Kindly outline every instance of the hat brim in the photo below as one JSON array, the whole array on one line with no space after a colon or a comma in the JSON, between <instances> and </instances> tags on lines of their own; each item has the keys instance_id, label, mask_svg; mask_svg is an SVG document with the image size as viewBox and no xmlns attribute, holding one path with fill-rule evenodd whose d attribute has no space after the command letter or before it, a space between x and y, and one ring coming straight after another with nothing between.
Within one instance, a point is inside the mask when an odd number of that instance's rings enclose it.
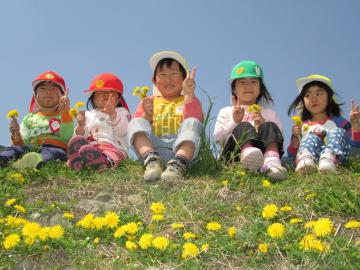
<instances>
[{"instance_id":1,"label":"hat brim","mask_svg":"<svg viewBox=\"0 0 360 270\"><path fill-rule=\"evenodd\" d=\"M178 53L174 51L163 51L153 54L150 58L149 63L152 70L153 71L154 71L157 65L162 59L169 58L173 59L179 62L183 67L186 71L188 74L189 70L189 66L185 58Z\"/></svg>"},{"instance_id":2,"label":"hat brim","mask_svg":"<svg viewBox=\"0 0 360 270\"><path fill-rule=\"evenodd\" d=\"M305 78L301 78L297 80L296 81L296 85L300 94L305 85L311 82L318 81L324 83L330 87L332 89L333 89L331 84L326 80L321 78L311 78L307 77Z\"/></svg>"}]
</instances>

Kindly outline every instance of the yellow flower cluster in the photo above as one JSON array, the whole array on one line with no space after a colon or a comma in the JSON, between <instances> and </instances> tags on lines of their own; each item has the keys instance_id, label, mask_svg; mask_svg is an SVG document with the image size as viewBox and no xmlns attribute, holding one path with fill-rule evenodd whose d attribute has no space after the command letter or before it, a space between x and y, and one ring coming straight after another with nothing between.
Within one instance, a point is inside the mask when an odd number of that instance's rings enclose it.
<instances>
[{"instance_id":1,"label":"yellow flower cluster","mask_svg":"<svg viewBox=\"0 0 360 270\"><path fill-rule=\"evenodd\" d=\"M93 229L100 230L104 228L116 228L119 222L119 217L115 212L109 211L107 212L106 212L104 216L100 217L95 217L93 213L88 214L81 219L76 224L77 227L81 227L87 229ZM66 218L71 219L74 217L69 213L65 213L64 216Z\"/></svg>"},{"instance_id":2,"label":"yellow flower cluster","mask_svg":"<svg viewBox=\"0 0 360 270\"><path fill-rule=\"evenodd\" d=\"M352 220L348 221L345 225L345 228L349 228L347 229L354 228L360 228L360 221Z\"/></svg>"},{"instance_id":3,"label":"yellow flower cluster","mask_svg":"<svg viewBox=\"0 0 360 270\"><path fill-rule=\"evenodd\" d=\"M262 107L261 106L257 104L252 104L254 105L250 105L248 108L248 112L251 113L258 113L262 111Z\"/></svg>"},{"instance_id":4,"label":"yellow flower cluster","mask_svg":"<svg viewBox=\"0 0 360 270\"><path fill-rule=\"evenodd\" d=\"M18 183L21 184L22 184L26 181L25 180L24 176L20 173L14 173L10 175L9 174L8 179Z\"/></svg>"},{"instance_id":5,"label":"yellow flower cluster","mask_svg":"<svg viewBox=\"0 0 360 270\"><path fill-rule=\"evenodd\" d=\"M133 95L134 96L140 96L138 97L142 100L146 97L148 92L150 89L150 87L149 86L145 86L139 87L141 86L137 86L134 88Z\"/></svg>"},{"instance_id":6,"label":"yellow flower cluster","mask_svg":"<svg viewBox=\"0 0 360 270\"><path fill-rule=\"evenodd\" d=\"M160 202L153 202L150 207L150 209L152 213L152 221L161 221L165 219L165 216L166 208L164 204Z\"/></svg>"},{"instance_id":7,"label":"yellow flower cluster","mask_svg":"<svg viewBox=\"0 0 360 270\"><path fill-rule=\"evenodd\" d=\"M291 117L291 119L293 122L295 126L302 126L302 121L300 117L296 115L296 116Z\"/></svg>"},{"instance_id":8,"label":"yellow flower cluster","mask_svg":"<svg viewBox=\"0 0 360 270\"><path fill-rule=\"evenodd\" d=\"M163 236L159 236L152 239L152 246L159 250L164 251L168 246L169 245L169 241L167 237Z\"/></svg>"},{"instance_id":9,"label":"yellow flower cluster","mask_svg":"<svg viewBox=\"0 0 360 270\"><path fill-rule=\"evenodd\" d=\"M262 182L262 185L263 187L268 189L271 188L272 185L270 181L266 179L265 178Z\"/></svg>"},{"instance_id":10,"label":"yellow flower cluster","mask_svg":"<svg viewBox=\"0 0 360 270\"><path fill-rule=\"evenodd\" d=\"M183 234L183 238L186 240L193 239L197 237L196 234L195 234L191 232L184 232Z\"/></svg>"},{"instance_id":11,"label":"yellow flower cluster","mask_svg":"<svg viewBox=\"0 0 360 270\"><path fill-rule=\"evenodd\" d=\"M79 111L79 108L83 107L84 105L85 107L85 103L81 101L77 102L76 102L74 107L72 108L70 108L69 113L72 117L72 118L76 118L77 115Z\"/></svg>"},{"instance_id":12,"label":"yellow flower cluster","mask_svg":"<svg viewBox=\"0 0 360 270\"><path fill-rule=\"evenodd\" d=\"M268 251L268 244L264 243L260 243L258 246L258 251L261 253L267 253Z\"/></svg>"},{"instance_id":13,"label":"yellow flower cluster","mask_svg":"<svg viewBox=\"0 0 360 270\"><path fill-rule=\"evenodd\" d=\"M305 251L311 250L315 250L321 252L325 252L326 250L326 248L324 244L313 235L312 234L308 234L304 236L299 243L300 249L307 250Z\"/></svg>"},{"instance_id":14,"label":"yellow flower cluster","mask_svg":"<svg viewBox=\"0 0 360 270\"><path fill-rule=\"evenodd\" d=\"M190 242L185 242L187 243L184 243L182 251L182 256L180 256L184 259L195 257L197 257L199 254L199 248L194 244Z\"/></svg>"},{"instance_id":15,"label":"yellow flower cluster","mask_svg":"<svg viewBox=\"0 0 360 270\"><path fill-rule=\"evenodd\" d=\"M174 223L170 226L173 227L171 228L175 230L184 228L184 225L181 223Z\"/></svg>"},{"instance_id":16,"label":"yellow flower cluster","mask_svg":"<svg viewBox=\"0 0 360 270\"><path fill-rule=\"evenodd\" d=\"M13 118L17 118L19 115L18 111L15 109L11 110L7 113L7 118L9 119Z\"/></svg>"},{"instance_id":17,"label":"yellow flower cluster","mask_svg":"<svg viewBox=\"0 0 360 270\"><path fill-rule=\"evenodd\" d=\"M208 231L216 231L220 230L222 226L221 225L220 223L216 222L211 222L207 223L206 227Z\"/></svg>"},{"instance_id":18,"label":"yellow flower cluster","mask_svg":"<svg viewBox=\"0 0 360 270\"><path fill-rule=\"evenodd\" d=\"M262 211L262 217L266 219L271 219L277 215L278 207L274 204L269 204L265 206Z\"/></svg>"}]
</instances>

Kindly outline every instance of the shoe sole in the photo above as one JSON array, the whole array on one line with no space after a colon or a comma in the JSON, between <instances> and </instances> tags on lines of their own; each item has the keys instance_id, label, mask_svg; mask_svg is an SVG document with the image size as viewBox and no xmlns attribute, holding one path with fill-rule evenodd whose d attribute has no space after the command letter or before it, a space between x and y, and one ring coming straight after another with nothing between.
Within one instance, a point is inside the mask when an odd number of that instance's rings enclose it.
<instances>
[{"instance_id":1,"label":"shoe sole","mask_svg":"<svg viewBox=\"0 0 360 270\"><path fill-rule=\"evenodd\" d=\"M273 168L277 171L274 171L270 169L270 171L266 174L271 178L280 180L284 180L287 179L287 176L283 170L277 168Z\"/></svg>"},{"instance_id":2,"label":"shoe sole","mask_svg":"<svg viewBox=\"0 0 360 270\"><path fill-rule=\"evenodd\" d=\"M259 151L260 152L255 152L251 155L248 156L239 162L243 165L243 166L253 172L257 172L263 164L264 163L264 159L263 154Z\"/></svg>"},{"instance_id":3,"label":"shoe sole","mask_svg":"<svg viewBox=\"0 0 360 270\"><path fill-rule=\"evenodd\" d=\"M106 163L106 161L101 151L90 145L86 145L82 147L81 146L80 152L79 150L80 155L84 162L84 165L98 171L104 170L107 168Z\"/></svg>"},{"instance_id":4,"label":"shoe sole","mask_svg":"<svg viewBox=\"0 0 360 270\"><path fill-rule=\"evenodd\" d=\"M67 165L72 169L76 171L81 171L79 170L83 169L85 160L81 157L79 151L81 147L86 145L88 144L88 140L83 137L78 135L74 137L74 138L70 140L68 150L68 158Z\"/></svg>"},{"instance_id":5,"label":"shoe sole","mask_svg":"<svg viewBox=\"0 0 360 270\"><path fill-rule=\"evenodd\" d=\"M311 166L304 164L306 165L298 169L297 167L295 170L295 172L299 173L303 175L312 173L316 171L315 165L311 165Z\"/></svg>"}]
</instances>

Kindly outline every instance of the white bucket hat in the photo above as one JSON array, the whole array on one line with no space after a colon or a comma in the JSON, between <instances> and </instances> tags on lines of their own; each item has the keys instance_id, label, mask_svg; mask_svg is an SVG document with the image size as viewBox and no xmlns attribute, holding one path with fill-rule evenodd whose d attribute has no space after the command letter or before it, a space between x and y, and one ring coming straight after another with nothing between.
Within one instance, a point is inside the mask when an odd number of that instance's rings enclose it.
<instances>
[{"instance_id":1,"label":"white bucket hat","mask_svg":"<svg viewBox=\"0 0 360 270\"><path fill-rule=\"evenodd\" d=\"M297 80L296 81L296 85L300 93L303 89L304 86L309 83L315 81L319 81L324 83L330 87L332 89L333 89L331 81L329 78L322 75L319 75L315 74L307 77L301 78Z\"/></svg>"}]
</instances>

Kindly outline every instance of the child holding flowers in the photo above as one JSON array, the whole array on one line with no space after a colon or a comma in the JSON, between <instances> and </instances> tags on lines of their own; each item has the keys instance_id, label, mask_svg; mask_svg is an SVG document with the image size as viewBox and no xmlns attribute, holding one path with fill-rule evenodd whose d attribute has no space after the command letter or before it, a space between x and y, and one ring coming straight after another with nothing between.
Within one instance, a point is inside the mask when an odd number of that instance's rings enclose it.
<instances>
[{"instance_id":1,"label":"child holding flowers","mask_svg":"<svg viewBox=\"0 0 360 270\"><path fill-rule=\"evenodd\" d=\"M36 166L55 159L66 160L66 152L67 144L73 133L73 122L69 112L69 108L68 89L66 89L64 79L52 70L39 75L32 83L33 89L33 95L30 107L30 112L23 119L20 126L17 121L18 114L16 110L9 111L8 118L12 118L9 127L11 133L12 145L4 149L0 154L0 166L6 166L10 160L19 158L23 156L22 161L29 160L34 161L30 164ZM39 153L31 152L35 148L40 146ZM26 167L25 163L20 167Z\"/></svg>"},{"instance_id":2,"label":"child holding flowers","mask_svg":"<svg viewBox=\"0 0 360 270\"><path fill-rule=\"evenodd\" d=\"M141 101L129 125L129 141L138 156L144 163L145 167L144 180L149 181L162 179L163 180L177 180L183 178L190 164L197 158L200 147L200 142L201 124L203 117L201 105L195 94L195 68L189 75L189 70L187 62L181 55L173 51L163 51L153 55L150 59L150 65L153 71L154 95L150 97L144 97Z\"/></svg>"},{"instance_id":3,"label":"child holding flowers","mask_svg":"<svg viewBox=\"0 0 360 270\"><path fill-rule=\"evenodd\" d=\"M127 130L130 117L127 104L123 97L123 83L118 77L110 73L104 73L95 77L92 81L89 88L85 93L91 93L87 103L88 111L75 112L78 124L75 130L75 135L69 143L68 153L69 155L68 166L76 171L86 167L101 171L107 168L116 168L124 158L128 157ZM91 110L88 109L91 104Z\"/></svg>"},{"instance_id":4,"label":"child holding flowers","mask_svg":"<svg viewBox=\"0 0 360 270\"><path fill-rule=\"evenodd\" d=\"M223 147L221 157L229 161L233 155L235 161L239 161L245 167L252 171L258 171L267 172L270 177L278 179L282 179L286 178L286 170L281 164L280 157L283 152L283 145L282 124L275 111L268 107L273 101L263 81L263 72L260 66L256 62L245 60L236 65L232 70L231 75L231 83L232 105L221 109L217 117L214 133L215 142Z\"/></svg>"},{"instance_id":5,"label":"child holding flowers","mask_svg":"<svg viewBox=\"0 0 360 270\"><path fill-rule=\"evenodd\" d=\"M303 174L308 173L316 169L315 161L319 162L318 170L323 173L336 172L336 165L346 162L351 152L351 146L360 147L360 125L359 121L360 117L359 107L352 100L352 108L350 114L350 122L345 119L341 116L340 104L336 101L332 84L330 79L321 75L311 75L307 77L298 79L296 83L299 93L289 108L288 113L299 111L301 120L298 120L292 128L292 135L290 144L288 148L288 156L296 158L296 172Z\"/></svg>"}]
</instances>

